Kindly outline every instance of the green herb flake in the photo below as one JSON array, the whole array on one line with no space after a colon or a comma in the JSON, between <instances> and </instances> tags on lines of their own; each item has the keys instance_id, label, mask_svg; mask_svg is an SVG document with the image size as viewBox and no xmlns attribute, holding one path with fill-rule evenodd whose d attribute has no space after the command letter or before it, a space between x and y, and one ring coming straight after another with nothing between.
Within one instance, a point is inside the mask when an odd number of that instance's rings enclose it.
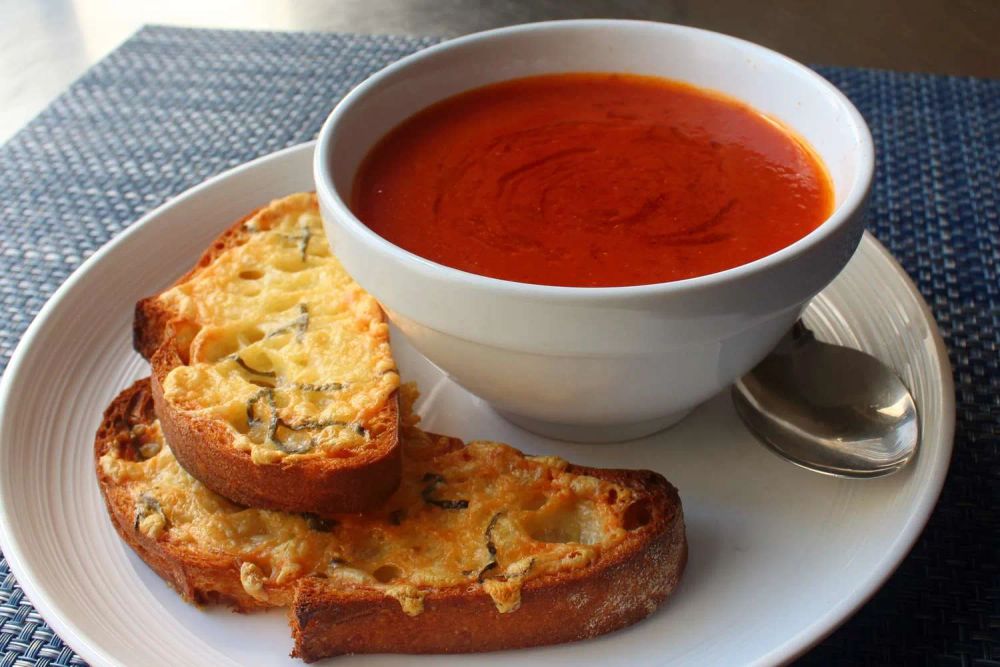
<instances>
[{"instance_id":1,"label":"green herb flake","mask_svg":"<svg viewBox=\"0 0 1000 667\"><path fill-rule=\"evenodd\" d=\"M469 501L464 499L458 499L454 500L442 499L432 497L436 487L445 481L443 477L434 473L426 473L422 479L427 485L421 492L422 499L428 504L433 505L448 510L455 510L466 509L469 505Z\"/></svg>"},{"instance_id":2,"label":"green herb flake","mask_svg":"<svg viewBox=\"0 0 1000 667\"><path fill-rule=\"evenodd\" d=\"M262 371L252 367L244 361L239 355L232 357L235 363L250 374L267 378L276 378L276 373L272 371Z\"/></svg>"},{"instance_id":3,"label":"green herb flake","mask_svg":"<svg viewBox=\"0 0 1000 667\"><path fill-rule=\"evenodd\" d=\"M297 341L301 341L303 336L307 332L310 322L309 310L307 304L303 303L299 303L299 315L290 323L273 330L267 334L266 339L268 339L294 331Z\"/></svg>"},{"instance_id":4,"label":"green herb flake","mask_svg":"<svg viewBox=\"0 0 1000 667\"><path fill-rule=\"evenodd\" d=\"M299 303L299 309L300 313L293 324L296 326L296 338L301 341L302 338L309 328L310 318L308 307L306 303Z\"/></svg>"},{"instance_id":5,"label":"green herb flake","mask_svg":"<svg viewBox=\"0 0 1000 667\"><path fill-rule=\"evenodd\" d=\"M339 526L339 522L334 519L328 518L324 518L312 513L303 513L302 515L305 519L310 530L321 532L330 532L334 529Z\"/></svg>"},{"instance_id":6,"label":"green herb flake","mask_svg":"<svg viewBox=\"0 0 1000 667\"><path fill-rule=\"evenodd\" d=\"M293 389L305 392L327 393L328 392L339 391L345 388L346 384L339 382L330 382L328 383L319 384L303 383L295 383L291 385Z\"/></svg>"},{"instance_id":7,"label":"green herb flake","mask_svg":"<svg viewBox=\"0 0 1000 667\"><path fill-rule=\"evenodd\" d=\"M299 239L299 249L301 261L306 263L308 252L308 247L313 234L311 228L307 223L302 226L302 233Z\"/></svg>"},{"instance_id":8,"label":"green herb flake","mask_svg":"<svg viewBox=\"0 0 1000 667\"><path fill-rule=\"evenodd\" d=\"M483 582L488 572L498 567L498 563L496 559L497 550L493 538L493 531L498 521L505 512L497 512L490 520L484 532L486 540L486 547L490 557L490 561L482 568L477 577L479 583Z\"/></svg>"},{"instance_id":9,"label":"green herb flake","mask_svg":"<svg viewBox=\"0 0 1000 667\"><path fill-rule=\"evenodd\" d=\"M164 520L164 524L166 524L166 516L158 500L150 494L144 492L136 499L136 508L133 528L138 531L142 521L153 514L158 514L162 516Z\"/></svg>"}]
</instances>

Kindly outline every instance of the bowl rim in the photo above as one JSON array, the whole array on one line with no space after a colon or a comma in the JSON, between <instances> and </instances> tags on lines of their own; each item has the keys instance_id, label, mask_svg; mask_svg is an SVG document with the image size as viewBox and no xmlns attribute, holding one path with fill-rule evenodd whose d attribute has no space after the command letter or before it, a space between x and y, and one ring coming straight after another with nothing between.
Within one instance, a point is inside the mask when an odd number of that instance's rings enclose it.
<instances>
[{"instance_id":1,"label":"bowl rim","mask_svg":"<svg viewBox=\"0 0 1000 667\"><path fill-rule=\"evenodd\" d=\"M832 236L865 206L874 176L875 158L872 134L862 115L842 91L809 67L781 53L750 41L718 32L670 23L625 19L573 19L526 23L478 32L443 41L397 60L368 77L339 101L324 122L317 139L313 160L314 181L320 201L335 210L338 224L373 249L411 267L426 277L512 296L565 299L604 299L638 298L696 291L733 283L796 259ZM421 61L472 43L556 28L582 29L597 27L657 28L666 32L695 34L704 40L728 43L772 59L784 66L805 75L819 93L831 97L846 114L857 138L858 170L843 200L819 226L803 237L773 253L744 264L717 272L675 281L623 286L589 287L549 285L511 281L477 274L441 264L400 247L374 232L355 216L334 185L328 148L340 124L355 104L392 77Z\"/></svg>"}]
</instances>

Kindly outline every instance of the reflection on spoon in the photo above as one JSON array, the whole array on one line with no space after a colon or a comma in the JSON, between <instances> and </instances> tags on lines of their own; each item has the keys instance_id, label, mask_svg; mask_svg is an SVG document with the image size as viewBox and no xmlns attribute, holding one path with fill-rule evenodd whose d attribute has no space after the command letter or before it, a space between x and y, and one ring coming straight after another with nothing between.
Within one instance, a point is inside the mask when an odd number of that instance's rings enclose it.
<instances>
[{"instance_id":1,"label":"reflection on spoon","mask_svg":"<svg viewBox=\"0 0 1000 667\"><path fill-rule=\"evenodd\" d=\"M798 465L817 472L844 477L868 478L888 475L904 467L915 455L919 441L919 426L916 406L910 392L894 372L872 356L851 348L819 342L800 320L769 356L733 385L732 396L738 414L753 434L777 454Z\"/></svg>"}]
</instances>

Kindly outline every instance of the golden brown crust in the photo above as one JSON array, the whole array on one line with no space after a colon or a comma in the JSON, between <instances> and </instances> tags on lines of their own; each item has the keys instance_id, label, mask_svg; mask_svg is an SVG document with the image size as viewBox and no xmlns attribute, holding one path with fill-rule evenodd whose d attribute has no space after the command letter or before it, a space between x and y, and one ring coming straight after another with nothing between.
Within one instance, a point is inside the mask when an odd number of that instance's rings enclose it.
<instances>
[{"instance_id":1,"label":"golden brown crust","mask_svg":"<svg viewBox=\"0 0 1000 667\"><path fill-rule=\"evenodd\" d=\"M164 308L155 295L139 300L135 305L133 323L133 348L149 362L154 354L171 336L170 324L175 315ZM244 229L244 224L260 212L262 207L236 222L218 237L209 248L205 250L195 265L173 284L179 285L191 280L200 270L209 265L223 252L246 241L247 235Z\"/></svg>"},{"instance_id":2,"label":"golden brown crust","mask_svg":"<svg viewBox=\"0 0 1000 667\"><path fill-rule=\"evenodd\" d=\"M135 501L127 485L118 484L105 473L100 463L101 457L113 447L136 449L130 434L134 426L150 424L154 419L152 395L149 378L138 381L118 395L106 410L96 435L94 452L99 486L112 522L119 535L149 566L187 601L198 604L222 603L231 606L238 611L250 611L267 606L245 593L240 580L239 563L211 553L174 544L164 537L154 539L134 527Z\"/></svg>"},{"instance_id":3,"label":"golden brown crust","mask_svg":"<svg viewBox=\"0 0 1000 667\"><path fill-rule=\"evenodd\" d=\"M398 445L398 411L395 393L384 409L367 425L371 438L370 445L352 456L348 465L343 459L315 458L305 461L282 459L274 463L262 464L253 462L249 452L231 446L231 436L221 422L195 418L177 409L164 398L161 381L180 360L168 342L153 357L152 392L156 413L176 459L189 473L213 491L237 503L250 507L296 512L308 512L323 516L359 512L376 506L391 495L398 485L401 467L401 451Z\"/></svg>"},{"instance_id":4,"label":"golden brown crust","mask_svg":"<svg viewBox=\"0 0 1000 667\"><path fill-rule=\"evenodd\" d=\"M171 370L188 361L184 358L186 347L175 343L185 324L154 296L137 301L133 324L133 346L151 363L153 391L156 411L177 459L184 468L213 491L238 503L253 507L325 515L356 512L375 507L393 493L399 483L401 472L397 393L392 394L381 411L364 424L371 436L370 445L348 457L316 457L285 459L266 464L254 463L249 452L232 447L232 436L219 421L194 416L177 409L164 399L162 384ZM260 213L260 209L228 228L205 252L194 267L174 285L189 281L225 251L245 242L249 236L243 224ZM283 212L273 204L267 214L277 216Z\"/></svg>"},{"instance_id":5,"label":"golden brown crust","mask_svg":"<svg viewBox=\"0 0 1000 667\"><path fill-rule=\"evenodd\" d=\"M295 643L293 654L309 663L330 656L354 653L457 653L490 651L554 644L589 638L625 627L650 615L675 588L687 561L687 546L682 509L676 489L659 474L648 471L607 470L570 466L569 471L615 482L636 490L639 499L633 506L635 527L626 540L588 566L558 575L529 580L522 589L520 609L501 615L489 595L476 584L428 591L424 599L424 611L416 617L405 615L397 601L369 590L337 590L321 579L304 579L297 588L289 615Z\"/></svg>"},{"instance_id":6,"label":"golden brown crust","mask_svg":"<svg viewBox=\"0 0 1000 667\"><path fill-rule=\"evenodd\" d=\"M597 636L629 625L649 615L674 590L686 564L687 548L683 515L677 490L659 474L648 471L604 470L570 465L567 470L573 474L594 476L632 489L636 499L626 511L626 538L585 567L526 581L521 592L521 605L516 611L500 615L492 598L476 583L424 591L422 614L407 616L396 599L374 589L334 587L330 580L308 577L269 589L266 603L252 598L242 587L239 562L203 549L172 543L167 532L154 539L134 528L135 500L128 484L118 484L105 474L99 460L113 446L122 452L137 451L138 443L132 441L133 427L154 421L153 390L147 378L122 392L107 409L94 443L99 485L115 528L129 546L188 601L199 603L225 603L240 611L291 604L289 614L295 645L293 654L309 662L343 653L453 653L499 650L560 643ZM453 439L442 439L442 451L463 446Z\"/></svg>"}]
</instances>

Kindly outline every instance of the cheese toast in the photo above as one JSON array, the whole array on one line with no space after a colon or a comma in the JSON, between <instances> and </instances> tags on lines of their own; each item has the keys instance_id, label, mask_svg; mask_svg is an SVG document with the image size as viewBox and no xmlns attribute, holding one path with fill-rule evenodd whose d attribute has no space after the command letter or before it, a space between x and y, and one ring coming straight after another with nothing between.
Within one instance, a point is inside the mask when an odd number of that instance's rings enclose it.
<instances>
[{"instance_id":1,"label":"cheese toast","mask_svg":"<svg viewBox=\"0 0 1000 667\"><path fill-rule=\"evenodd\" d=\"M596 636L631 624L651 614L675 587L686 563L687 548L682 509L676 490L661 475L648 471L604 470L575 466L555 457L532 457L499 443L461 441L420 431L410 408L415 394L405 387L401 409L402 482L382 506L364 513L321 517L242 507L209 490L178 465L155 414L150 380L141 380L121 393L108 408L94 442L98 482L114 525L123 540L186 599L198 603L225 603L240 611L288 605L295 646L293 654L308 661L345 653L401 652L405 653L486 651L564 642Z\"/></svg>"},{"instance_id":2,"label":"cheese toast","mask_svg":"<svg viewBox=\"0 0 1000 667\"><path fill-rule=\"evenodd\" d=\"M151 362L153 396L160 422L181 465L213 491L242 505L320 514L361 511L379 504L397 488L400 472L397 389L400 381L389 345L388 326L377 302L354 282L329 251L314 194L302 193L277 200L229 228L206 252L194 268L169 289L136 304L133 331L134 348Z\"/></svg>"}]
</instances>

